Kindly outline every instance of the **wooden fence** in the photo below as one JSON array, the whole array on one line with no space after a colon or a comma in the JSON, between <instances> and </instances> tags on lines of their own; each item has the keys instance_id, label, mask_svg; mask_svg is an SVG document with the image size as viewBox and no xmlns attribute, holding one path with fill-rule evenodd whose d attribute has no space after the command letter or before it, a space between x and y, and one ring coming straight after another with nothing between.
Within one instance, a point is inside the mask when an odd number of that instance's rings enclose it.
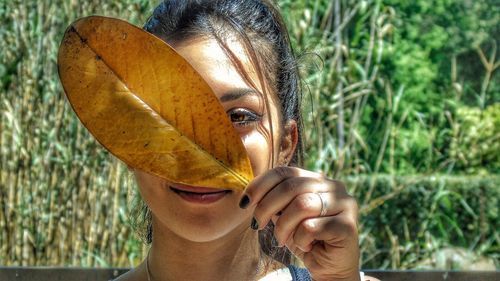
<instances>
[{"instance_id":1,"label":"wooden fence","mask_svg":"<svg viewBox=\"0 0 500 281\"><path fill-rule=\"evenodd\" d=\"M0 281L61 281L65 280L80 281L86 281L109 280L115 278L129 269L119 268L100 269L92 268L76 268L42 267L0 267ZM383 281L440 281L444 280L451 281L500 281L500 271L429 271L391 271L369 270L364 270L365 274L375 277Z\"/></svg>"}]
</instances>

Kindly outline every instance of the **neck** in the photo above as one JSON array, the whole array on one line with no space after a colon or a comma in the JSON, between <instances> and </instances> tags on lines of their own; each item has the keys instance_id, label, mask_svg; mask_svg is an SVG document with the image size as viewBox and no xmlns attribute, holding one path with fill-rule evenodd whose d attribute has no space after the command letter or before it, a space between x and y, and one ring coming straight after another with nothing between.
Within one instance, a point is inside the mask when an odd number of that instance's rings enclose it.
<instances>
[{"instance_id":1,"label":"neck","mask_svg":"<svg viewBox=\"0 0 500 281\"><path fill-rule=\"evenodd\" d=\"M264 258L261 254L260 247L258 241L258 233L252 230L245 224L225 236L210 242L195 242L187 240L179 236L167 229L162 227L156 223L153 224L154 232L152 246L148 257L151 277L151 281L184 280L242 280L242 276L246 276L245 280L251 280L256 279L258 275L263 273L261 264Z\"/></svg>"}]
</instances>

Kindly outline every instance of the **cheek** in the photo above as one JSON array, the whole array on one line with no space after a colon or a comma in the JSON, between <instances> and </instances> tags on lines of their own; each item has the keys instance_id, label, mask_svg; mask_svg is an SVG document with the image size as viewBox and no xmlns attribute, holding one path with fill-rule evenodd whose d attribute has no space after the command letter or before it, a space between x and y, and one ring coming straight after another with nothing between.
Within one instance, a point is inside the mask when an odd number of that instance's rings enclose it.
<instances>
[{"instance_id":1,"label":"cheek","mask_svg":"<svg viewBox=\"0 0 500 281\"><path fill-rule=\"evenodd\" d=\"M254 176L257 176L269 169L269 161L271 153L270 141L264 136L260 133L256 131L252 131L242 136L242 140L245 147L247 151L253 170Z\"/></svg>"},{"instance_id":2,"label":"cheek","mask_svg":"<svg viewBox=\"0 0 500 281\"><path fill-rule=\"evenodd\" d=\"M162 198L162 192L163 185L160 178L150 175L141 171L134 171L136 181L138 185L141 196L147 205L155 204L156 201L160 201Z\"/></svg>"}]
</instances>

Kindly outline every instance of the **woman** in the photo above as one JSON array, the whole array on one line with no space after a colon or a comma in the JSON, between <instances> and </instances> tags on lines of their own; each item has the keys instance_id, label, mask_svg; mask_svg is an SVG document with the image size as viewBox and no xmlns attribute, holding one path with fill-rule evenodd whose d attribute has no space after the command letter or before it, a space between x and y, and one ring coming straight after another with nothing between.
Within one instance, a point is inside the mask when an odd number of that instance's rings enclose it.
<instances>
[{"instance_id":1,"label":"woman","mask_svg":"<svg viewBox=\"0 0 500 281\"><path fill-rule=\"evenodd\" d=\"M146 204L146 239L151 245L149 254L141 265L122 276L117 280L293 280L360 280L358 265L359 255L357 232L357 206L355 200L348 195L342 183L328 179L319 174L298 168L302 157L299 77L285 26L276 8L267 1L248 0L232 1L196 1L172 0L161 3L146 24L145 29L167 42L189 61L213 89L241 137L250 158L255 178L243 192L182 185L133 169L142 198ZM304 264L308 271L290 265L292 254Z\"/></svg>"}]
</instances>

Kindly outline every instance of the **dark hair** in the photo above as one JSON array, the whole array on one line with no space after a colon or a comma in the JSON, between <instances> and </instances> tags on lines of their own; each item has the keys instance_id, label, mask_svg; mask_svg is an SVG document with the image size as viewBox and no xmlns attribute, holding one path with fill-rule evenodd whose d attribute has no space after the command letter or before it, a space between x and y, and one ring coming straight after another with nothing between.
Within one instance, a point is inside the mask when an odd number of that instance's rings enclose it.
<instances>
[{"instance_id":1,"label":"dark hair","mask_svg":"<svg viewBox=\"0 0 500 281\"><path fill-rule=\"evenodd\" d=\"M290 164L298 166L302 164L303 147L302 142L302 121L300 111L301 92L300 79L296 61L290 42L289 35L277 7L271 2L264 0L165 0L155 9L153 14L146 23L144 29L171 44L179 43L200 36L207 36L216 40L234 64L244 79L250 82L247 75L240 65L238 60L224 42L228 35L234 35L241 41L255 68L261 82L268 81L271 88L276 94L281 106L280 110L282 121L296 120L298 128L298 144ZM286 264L290 262L291 254L283 248L279 248L273 234L273 225L269 224L266 228L259 233L259 240L263 252L277 260ZM140 219L148 221L142 230L147 242L150 243L152 238L151 215L143 206ZM263 92L268 111L269 109L266 92Z\"/></svg>"}]
</instances>

